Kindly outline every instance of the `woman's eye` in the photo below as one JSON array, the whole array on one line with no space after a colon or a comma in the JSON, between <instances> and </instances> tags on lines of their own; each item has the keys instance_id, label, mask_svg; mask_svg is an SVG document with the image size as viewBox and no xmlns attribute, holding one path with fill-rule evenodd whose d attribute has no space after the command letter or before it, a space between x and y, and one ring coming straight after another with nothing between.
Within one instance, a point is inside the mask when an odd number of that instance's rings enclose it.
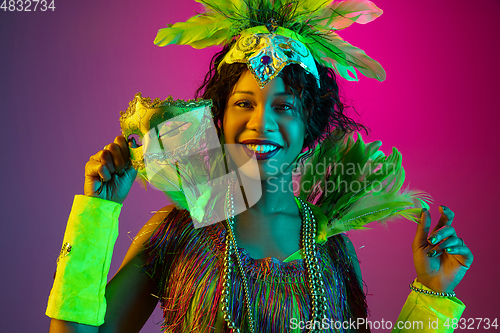
<instances>
[{"instance_id":1,"label":"woman's eye","mask_svg":"<svg viewBox=\"0 0 500 333\"><path fill-rule=\"evenodd\" d=\"M234 104L237 106L243 108L249 108L251 107L251 103L247 101L239 101Z\"/></svg>"},{"instance_id":2,"label":"woman's eye","mask_svg":"<svg viewBox=\"0 0 500 333\"><path fill-rule=\"evenodd\" d=\"M295 110L294 106L289 104L284 103L286 104L279 104L275 106L275 109L280 112L291 112Z\"/></svg>"}]
</instances>

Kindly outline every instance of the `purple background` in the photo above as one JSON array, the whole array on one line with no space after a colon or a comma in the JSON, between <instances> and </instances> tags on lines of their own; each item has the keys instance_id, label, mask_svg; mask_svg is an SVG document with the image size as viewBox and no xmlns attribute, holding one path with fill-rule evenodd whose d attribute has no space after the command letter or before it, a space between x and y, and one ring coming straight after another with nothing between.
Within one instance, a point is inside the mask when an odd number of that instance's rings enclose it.
<instances>
[{"instance_id":1,"label":"purple background","mask_svg":"<svg viewBox=\"0 0 500 333\"><path fill-rule=\"evenodd\" d=\"M56 0L55 12L0 12L0 94L2 122L2 185L0 218L2 222L1 293L4 305L1 332L38 332L47 330L49 323L44 311L73 195L82 193L85 162L119 133L119 114L139 90L144 96L190 98L205 72L213 49L199 51L186 46L155 47L152 42L158 29L169 23L185 20L202 7L193 1L143 1L66 1ZM419 2L378 0L377 4L385 11L383 16L366 26L356 25L341 33L342 37L364 50L386 68L387 80L382 83L361 76L361 82L342 82L347 102L357 108L363 122L372 130L366 141L383 140L386 154L395 145L402 152L409 186L430 192L436 203L430 210L437 222L437 204L445 204L456 212L455 228L475 254L475 263L455 292L468 305L463 318L486 317L492 319L498 316L500 293L498 286L499 220L496 210L498 206L499 163L497 134L500 121L498 102L500 66L499 28L500 4L497 0ZM373 224L373 230L349 233L357 249L368 290L371 320L395 320L409 291L408 283L415 277L410 248L416 226L405 219L385 227ZM116 271L134 235L155 210L167 203L158 191L145 190L136 184L124 206L120 223L120 232L110 276ZM157 311L142 332L158 332L161 315Z\"/></svg>"}]
</instances>

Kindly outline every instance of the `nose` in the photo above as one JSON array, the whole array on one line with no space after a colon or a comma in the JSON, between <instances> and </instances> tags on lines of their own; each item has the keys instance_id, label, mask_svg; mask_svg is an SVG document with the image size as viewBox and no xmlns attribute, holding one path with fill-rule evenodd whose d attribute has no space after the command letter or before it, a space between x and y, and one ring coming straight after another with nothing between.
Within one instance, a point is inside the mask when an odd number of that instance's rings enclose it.
<instances>
[{"instance_id":1,"label":"nose","mask_svg":"<svg viewBox=\"0 0 500 333\"><path fill-rule=\"evenodd\" d=\"M257 133L273 132L278 129L278 125L275 118L274 112L271 107L259 106L254 109L251 113L250 119L247 123L247 128L259 132Z\"/></svg>"}]
</instances>

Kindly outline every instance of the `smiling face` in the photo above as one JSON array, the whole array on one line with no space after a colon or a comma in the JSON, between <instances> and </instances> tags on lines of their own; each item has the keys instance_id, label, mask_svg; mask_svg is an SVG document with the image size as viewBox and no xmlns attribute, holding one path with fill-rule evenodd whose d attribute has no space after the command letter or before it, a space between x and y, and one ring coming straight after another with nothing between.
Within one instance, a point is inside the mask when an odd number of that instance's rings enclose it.
<instances>
[{"instance_id":1,"label":"smiling face","mask_svg":"<svg viewBox=\"0 0 500 333\"><path fill-rule=\"evenodd\" d=\"M229 149L231 157L238 166L244 165L254 153L258 163L261 179L265 180L271 177L278 177L284 173L290 173L293 168L293 164L303 147L304 141L305 126L302 117L301 103L286 87L282 79L278 76L270 82L262 89L260 89L251 73L247 70L241 76L235 85L228 99L224 115L223 127L225 143L229 145L236 144L241 149Z\"/></svg>"}]
</instances>

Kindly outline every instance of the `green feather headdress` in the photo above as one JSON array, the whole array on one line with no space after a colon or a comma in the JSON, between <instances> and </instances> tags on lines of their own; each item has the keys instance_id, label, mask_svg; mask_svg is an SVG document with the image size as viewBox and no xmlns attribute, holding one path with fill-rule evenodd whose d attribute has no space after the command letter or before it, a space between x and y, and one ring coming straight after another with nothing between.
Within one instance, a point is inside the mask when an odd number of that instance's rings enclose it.
<instances>
[{"instance_id":1,"label":"green feather headdress","mask_svg":"<svg viewBox=\"0 0 500 333\"><path fill-rule=\"evenodd\" d=\"M195 0L204 5L206 11L192 17L185 22L177 22L159 30L154 43L159 46L165 46L170 44L187 45L199 49L217 45L229 44L233 39L241 35L244 31L253 28L255 32L264 29L270 33L286 37L304 44L318 63L334 69L338 74L350 81L357 80L357 74L355 68L368 77L383 81L386 76L385 71L379 63L367 56L365 52L343 40L336 32L356 23L365 24L372 21L381 15L382 11L373 2L366 0L324 1L318 0L223 0Z\"/></svg>"}]
</instances>

